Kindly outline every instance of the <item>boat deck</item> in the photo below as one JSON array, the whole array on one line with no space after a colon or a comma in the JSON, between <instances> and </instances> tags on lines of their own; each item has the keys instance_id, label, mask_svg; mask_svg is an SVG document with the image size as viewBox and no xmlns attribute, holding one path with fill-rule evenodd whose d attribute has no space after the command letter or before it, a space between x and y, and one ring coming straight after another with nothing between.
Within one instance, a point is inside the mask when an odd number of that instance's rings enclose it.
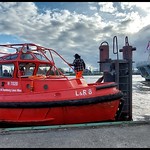
<instances>
[{"instance_id":1,"label":"boat deck","mask_svg":"<svg viewBox=\"0 0 150 150\"><path fill-rule=\"evenodd\" d=\"M114 122L94 123L73 125L53 126L46 126L30 127L8 128L4 128L0 130L0 148L150 148L150 120L146 121L132 121Z\"/></svg>"}]
</instances>

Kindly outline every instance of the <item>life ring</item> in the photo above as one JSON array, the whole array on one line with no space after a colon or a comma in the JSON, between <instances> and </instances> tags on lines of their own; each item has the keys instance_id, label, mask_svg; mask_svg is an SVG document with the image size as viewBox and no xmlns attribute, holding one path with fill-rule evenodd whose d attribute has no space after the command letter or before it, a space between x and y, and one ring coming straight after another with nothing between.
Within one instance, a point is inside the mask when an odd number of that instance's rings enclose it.
<instances>
[{"instance_id":1,"label":"life ring","mask_svg":"<svg viewBox=\"0 0 150 150\"><path fill-rule=\"evenodd\" d=\"M33 80L36 79L45 79L47 77L44 75L32 75L34 76L29 76L28 78Z\"/></svg>"}]
</instances>

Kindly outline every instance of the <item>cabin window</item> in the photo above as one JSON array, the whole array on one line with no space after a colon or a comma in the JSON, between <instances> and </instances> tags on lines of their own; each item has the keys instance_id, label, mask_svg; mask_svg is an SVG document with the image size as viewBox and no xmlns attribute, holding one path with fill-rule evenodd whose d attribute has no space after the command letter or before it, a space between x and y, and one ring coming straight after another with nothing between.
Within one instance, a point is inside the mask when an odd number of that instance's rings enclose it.
<instances>
[{"instance_id":1,"label":"cabin window","mask_svg":"<svg viewBox=\"0 0 150 150\"><path fill-rule=\"evenodd\" d=\"M15 60L18 56L18 54L13 54L15 55L10 55L4 58L4 60Z\"/></svg>"},{"instance_id":2,"label":"cabin window","mask_svg":"<svg viewBox=\"0 0 150 150\"><path fill-rule=\"evenodd\" d=\"M19 66L20 75L23 76L32 76L34 72L35 66L35 64L33 63L20 63Z\"/></svg>"},{"instance_id":3,"label":"cabin window","mask_svg":"<svg viewBox=\"0 0 150 150\"><path fill-rule=\"evenodd\" d=\"M48 64L40 64L38 68L37 74L46 75L54 74L53 73L52 68L53 67ZM50 72L50 73L49 74L49 72Z\"/></svg>"},{"instance_id":4,"label":"cabin window","mask_svg":"<svg viewBox=\"0 0 150 150\"><path fill-rule=\"evenodd\" d=\"M14 64L0 64L0 77L7 78L11 78L13 76L14 68Z\"/></svg>"},{"instance_id":5,"label":"cabin window","mask_svg":"<svg viewBox=\"0 0 150 150\"><path fill-rule=\"evenodd\" d=\"M26 54L21 54L21 59L26 60L33 60L35 58L30 54L24 53Z\"/></svg>"},{"instance_id":6,"label":"cabin window","mask_svg":"<svg viewBox=\"0 0 150 150\"><path fill-rule=\"evenodd\" d=\"M36 57L38 59L44 61L42 60L47 61L48 61L45 57L38 53L34 53L34 54Z\"/></svg>"}]
</instances>

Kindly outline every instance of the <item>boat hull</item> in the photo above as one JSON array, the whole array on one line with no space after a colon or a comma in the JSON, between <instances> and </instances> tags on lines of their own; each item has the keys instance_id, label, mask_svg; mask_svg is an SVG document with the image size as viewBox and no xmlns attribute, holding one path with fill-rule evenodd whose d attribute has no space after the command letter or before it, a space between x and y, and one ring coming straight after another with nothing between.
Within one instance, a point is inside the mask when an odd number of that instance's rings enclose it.
<instances>
[{"instance_id":1,"label":"boat hull","mask_svg":"<svg viewBox=\"0 0 150 150\"><path fill-rule=\"evenodd\" d=\"M1 123L16 124L21 125L53 125L72 124L84 123L93 122L98 122L102 121L115 120L115 115L118 109L120 103L120 99L106 102L92 104L77 106L65 106L59 107L39 108L0 108L0 113Z\"/></svg>"},{"instance_id":2,"label":"boat hull","mask_svg":"<svg viewBox=\"0 0 150 150\"><path fill-rule=\"evenodd\" d=\"M55 101L35 102L0 102L0 123L4 124L25 125L54 125L73 124L84 123L95 122L108 121L115 120L116 115L119 107L122 95L122 92L119 92L115 93L106 95L86 98L82 99L66 100Z\"/></svg>"}]
</instances>

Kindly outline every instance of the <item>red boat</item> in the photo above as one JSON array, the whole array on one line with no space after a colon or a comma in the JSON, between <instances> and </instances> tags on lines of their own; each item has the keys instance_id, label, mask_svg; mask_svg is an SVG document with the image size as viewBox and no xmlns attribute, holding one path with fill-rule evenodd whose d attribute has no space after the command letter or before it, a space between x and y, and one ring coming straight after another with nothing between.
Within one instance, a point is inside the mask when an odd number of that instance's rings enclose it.
<instances>
[{"instance_id":1,"label":"red boat","mask_svg":"<svg viewBox=\"0 0 150 150\"><path fill-rule=\"evenodd\" d=\"M22 44L12 44L0 45L0 55L1 53L0 62L0 85L1 83L0 92L0 124L7 123L5 124L24 125L56 125L73 124L84 123L99 122L115 120L118 111L121 103L121 99L123 96L122 92L117 89L116 83L112 82L103 82L87 83L84 78L85 77L78 79L72 76L72 78L65 75L55 64L54 58L56 58L56 56L62 60L62 62L68 64L63 57L58 54L55 50L34 44L30 43L26 43Z\"/></svg>"}]
</instances>

